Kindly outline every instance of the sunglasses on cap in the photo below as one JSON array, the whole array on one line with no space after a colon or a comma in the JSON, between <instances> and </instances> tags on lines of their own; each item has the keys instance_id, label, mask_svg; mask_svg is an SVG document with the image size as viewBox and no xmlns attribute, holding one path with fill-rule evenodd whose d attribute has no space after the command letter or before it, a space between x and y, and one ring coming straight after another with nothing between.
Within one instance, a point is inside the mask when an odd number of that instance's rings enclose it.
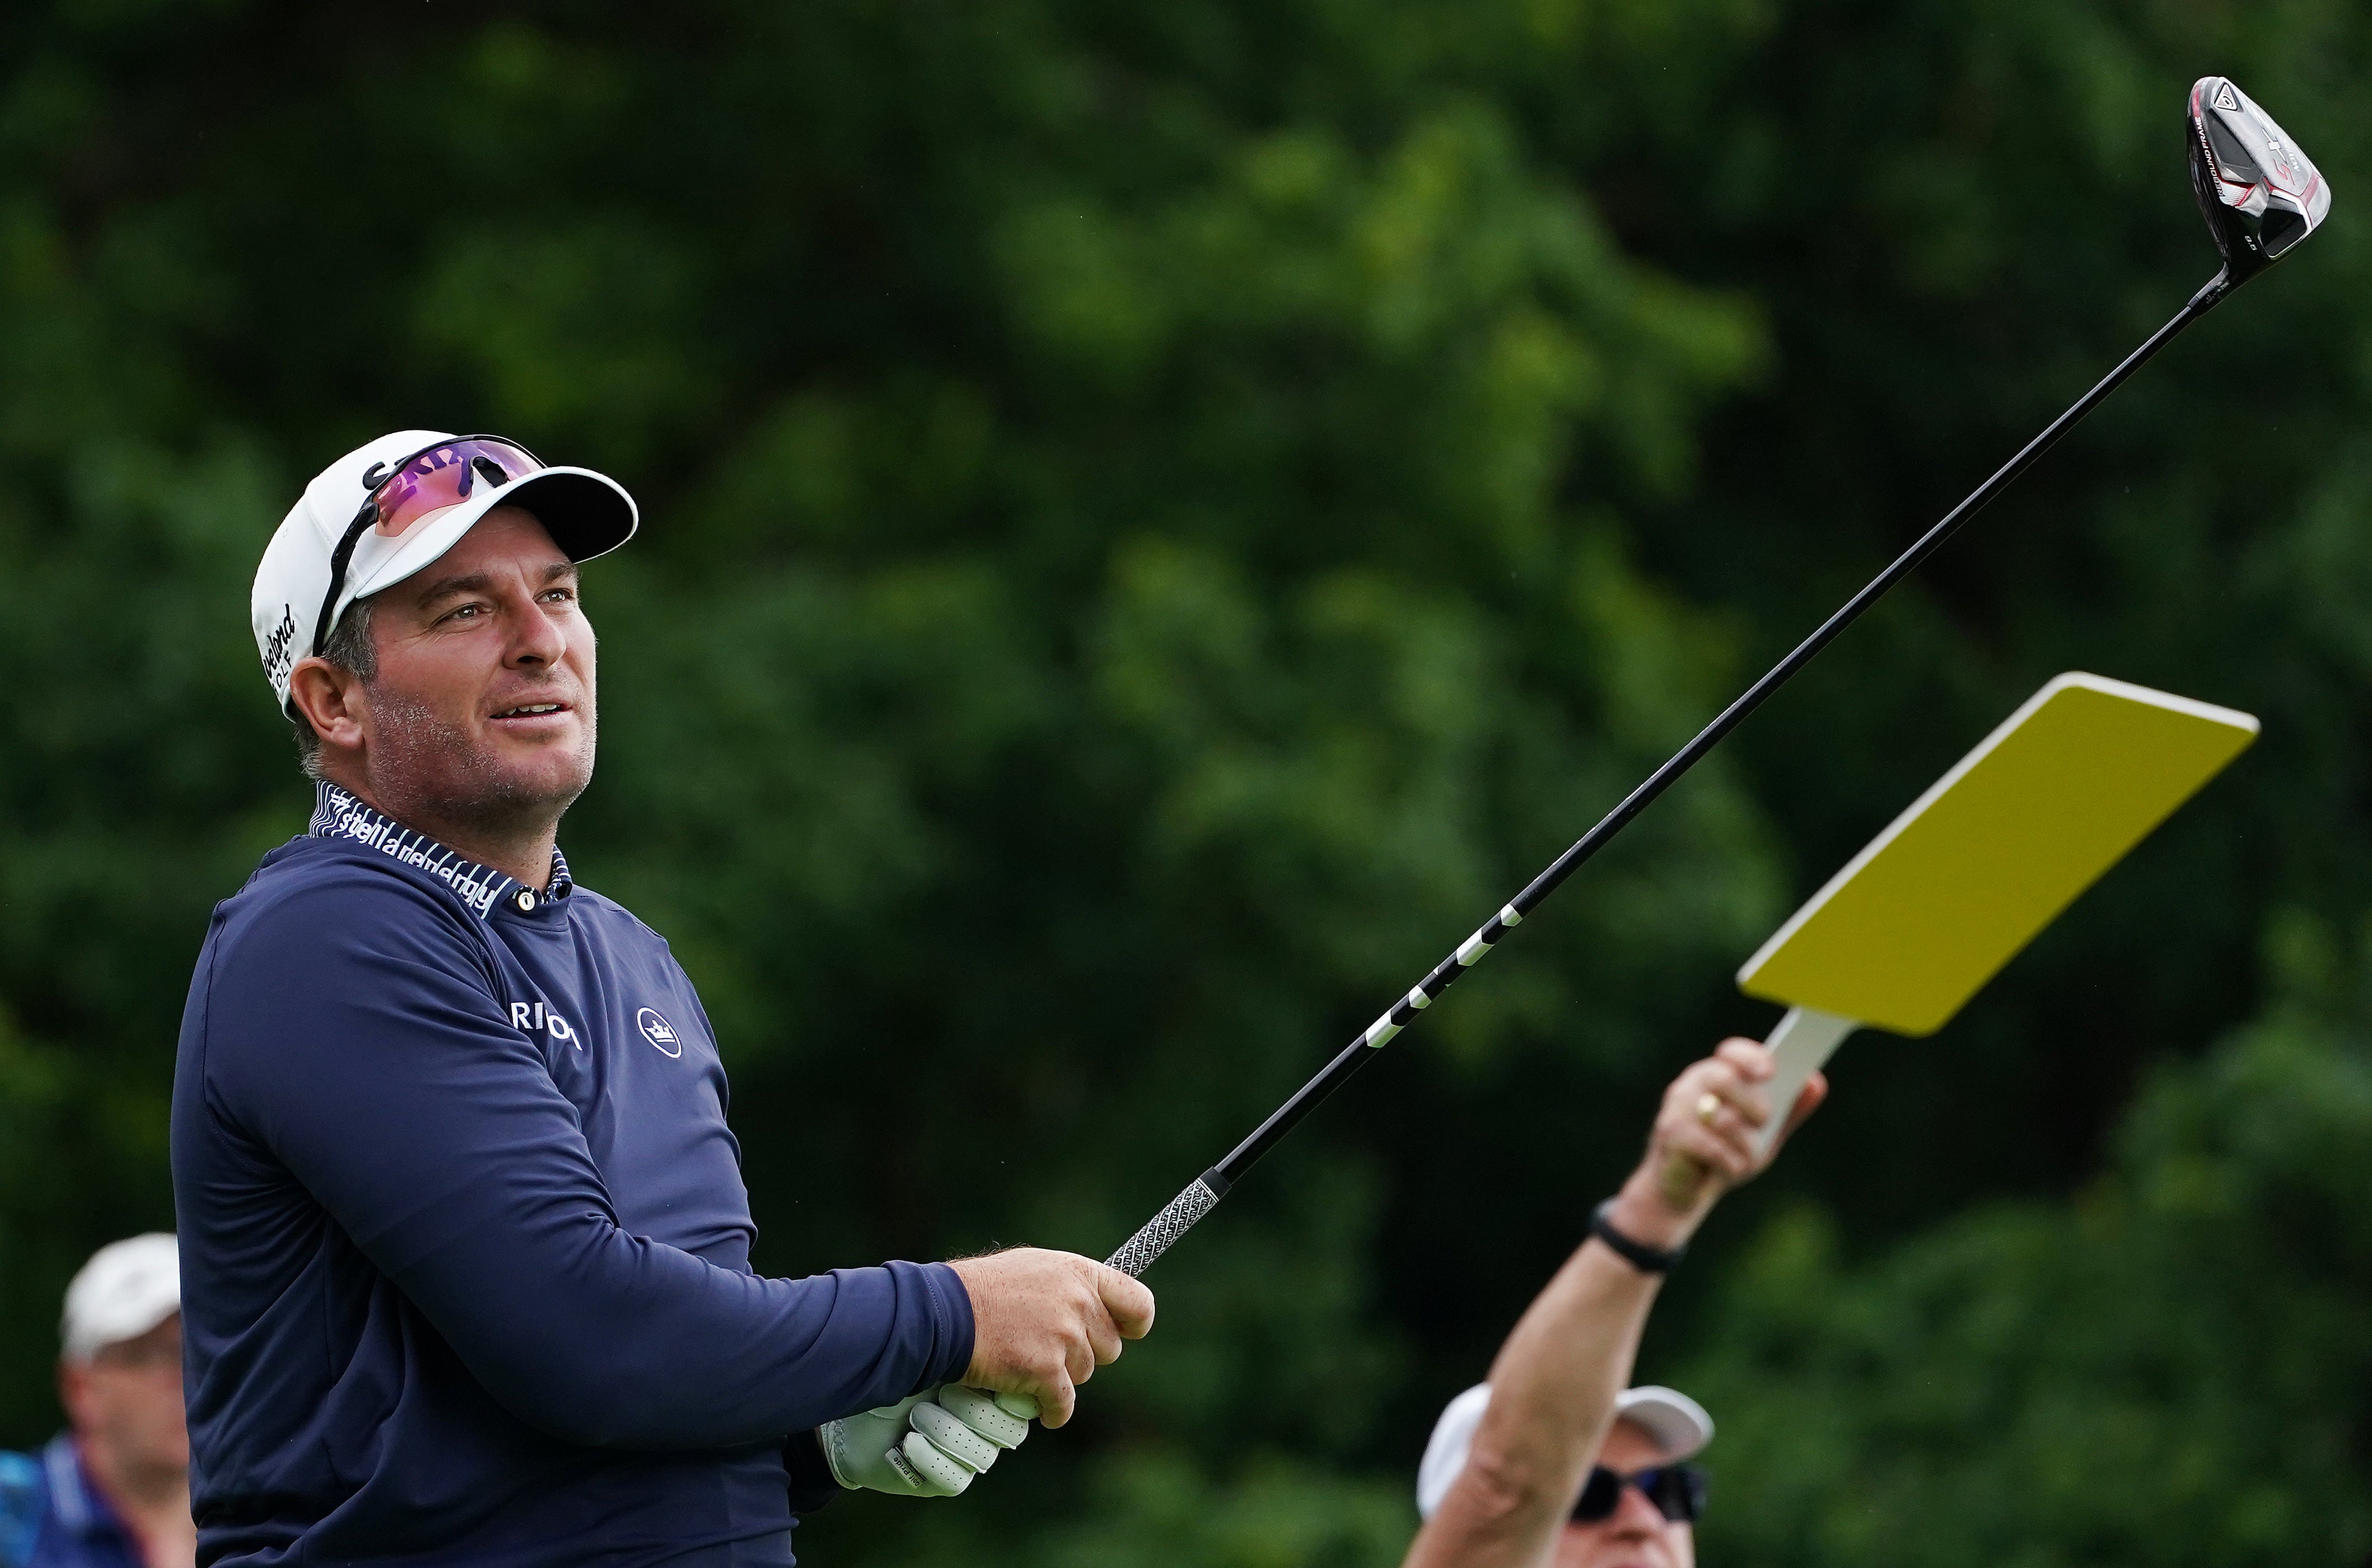
<instances>
[{"instance_id":1,"label":"sunglasses on cap","mask_svg":"<svg viewBox=\"0 0 2372 1568\"><path fill-rule=\"evenodd\" d=\"M1679 1464L1642 1469L1627 1475L1600 1465L1594 1467L1570 1516L1578 1524L1601 1523L1615 1513L1626 1486L1636 1487L1669 1523L1692 1523L1703 1517L1709 1483L1706 1472L1695 1465Z\"/></svg>"},{"instance_id":2,"label":"sunglasses on cap","mask_svg":"<svg viewBox=\"0 0 2372 1568\"><path fill-rule=\"evenodd\" d=\"M331 555L330 585L321 608L310 652L318 656L329 638L332 612L342 593L354 550L363 533L375 528L382 537L398 538L421 520L473 498L479 485L499 486L530 475L544 466L522 447L497 436L478 435L440 441L390 464L372 464L361 480L368 494Z\"/></svg>"}]
</instances>

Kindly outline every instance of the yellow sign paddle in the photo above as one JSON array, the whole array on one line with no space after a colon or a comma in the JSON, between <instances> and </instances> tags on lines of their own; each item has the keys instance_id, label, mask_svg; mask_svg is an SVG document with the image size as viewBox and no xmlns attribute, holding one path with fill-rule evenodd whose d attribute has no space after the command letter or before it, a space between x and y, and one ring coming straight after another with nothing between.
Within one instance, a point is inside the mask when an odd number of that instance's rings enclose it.
<instances>
[{"instance_id":1,"label":"yellow sign paddle","mask_svg":"<svg viewBox=\"0 0 2372 1568\"><path fill-rule=\"evenodd\" d=\"M1788 1108L1806 1079L1855 1028L1867 1026L1914 1038L1933 1033L2082 892L2255 739L2260 726L2252 715L2091 675L2069 672L2050 681L1913 804L1801 908L1738 971L1743 993L1790 1006L1767 1041L1779 1059L1772 1104ZM1759 1142L1776 1136L1776 1117Z\"/></svg>"}]
</instances>

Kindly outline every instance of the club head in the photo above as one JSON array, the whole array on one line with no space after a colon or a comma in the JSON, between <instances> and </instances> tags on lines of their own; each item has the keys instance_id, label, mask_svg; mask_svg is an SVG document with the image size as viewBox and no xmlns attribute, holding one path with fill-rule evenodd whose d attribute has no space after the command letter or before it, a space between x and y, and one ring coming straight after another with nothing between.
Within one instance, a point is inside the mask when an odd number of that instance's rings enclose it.
<instances>
[{"instance_id":1,"label":"club head","mask_svg":"<svg viewBox=\"0 0 2372 1568\"><path fill-rule=\"evenodd\" d=\"M2220 252L2229 285L2237 285L2287 252L2320 226L2331 208L2331 187L2277 123L2227 77L2201 77L2190 92L2188 120L2190 168L2195 196Z\"/></svg>"}]
</instances>

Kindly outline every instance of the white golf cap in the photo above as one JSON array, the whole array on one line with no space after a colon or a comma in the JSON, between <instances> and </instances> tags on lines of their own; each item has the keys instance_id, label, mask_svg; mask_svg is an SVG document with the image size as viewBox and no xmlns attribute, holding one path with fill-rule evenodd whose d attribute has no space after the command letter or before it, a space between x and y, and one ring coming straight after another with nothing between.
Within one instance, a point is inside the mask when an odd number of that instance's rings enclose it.
<instances>
[{"instance_id":1,"label":"white golf cap","mask_svg":"<svg viewBox=\"0 0 2372 1568\"><path fill-rule=\"evenodd\" d=\"M104 1347L145 1335L181 1310L177 1238L169 1233L148 1233L110 1244L95 1253L71 1281L65 1295L62 1324L63 1354L69 1361L87 1362Z\"/></svg>"},{"instance_id":2,"label":"white golf cap","mask_svg":"<svg viewBox=\"0 0 2372 1568\"><path fill-rule=\"evenodd\" d=\"M1643 1386L1623 1391L1616 1400L1616 1417L1632 1422L1649 1437L1668 1462L1693 1457L1712 1441L1715 1428L1710 1416L1697 1402L1674 1389L1658 1386ZM1449 1401L1436 1423L1420 1464L1416 1491L1421 1516L1430 1519L1464 1467L1475 1434L1489 1402L1491 1391L1487 1383L1469 1388Z\"/></svg>"},{"instance_id":3,"label":"white golf cap","mask_svg":"<svg viewBox=\"0 0 2372 1568\"><path fill-rule=\"evenodd\" d=\"M314 652L349 604L415 575L445 554L489 509L507 504L533 512L560 549L575 561L586 561L622 545L635 531L639 516L632 497L612 480L587 469L544 466L515 443L497 436L465 436L411 429L384 436L337 459L314 478L276 530L260 563L251 595L251 622L266 676L285 712L292 665ZM398 474L419 482L411 513L391 536L362 509L378 488ZM431 506L439 479L459 491L456 504ZM341 547L351 552L340 575Z\"/></svg>"}]
</instances>

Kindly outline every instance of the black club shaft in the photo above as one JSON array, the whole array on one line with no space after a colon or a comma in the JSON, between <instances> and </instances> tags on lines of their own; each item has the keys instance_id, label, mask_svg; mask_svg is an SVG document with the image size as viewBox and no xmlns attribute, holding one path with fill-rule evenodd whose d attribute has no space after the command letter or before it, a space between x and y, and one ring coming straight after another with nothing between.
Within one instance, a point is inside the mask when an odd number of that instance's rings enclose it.
<instances>
[{"instance_id":1,"label":"black club shaft","mask_svg":"<svg viewBox=\"0 0 2372 1568\"><path fill-rule=\"evenodd\" d=\"M1360 1069L1518 923L1878 599L1920 565L2171 339L2221 301L2234 285L2221 271L2174 316L1733 702L1327 1064L1215 1167L1200 1177L1107 1261L1136 1276L1203 1216L1262 1156Z\"/></svg>"}]
</instances>

